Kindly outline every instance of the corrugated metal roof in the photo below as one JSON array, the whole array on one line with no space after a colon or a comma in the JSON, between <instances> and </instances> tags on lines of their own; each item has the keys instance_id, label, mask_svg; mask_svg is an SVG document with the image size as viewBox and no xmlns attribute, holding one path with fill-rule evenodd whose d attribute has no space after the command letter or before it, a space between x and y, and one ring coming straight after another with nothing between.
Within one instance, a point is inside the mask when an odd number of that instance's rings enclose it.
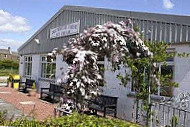
<instances>
[{"instance_id":1,"label":"corrugated metal roof","mask_svg":"<svg viewBox=\"0 0 190 127\"><path fill-rule=\"evenodd\" d=\"M73 6L67 5L63 7L65 11L66 10L79 11L95 13L96 14L102 14L116 16L122 17L121 16L125 17L128 16L135 18L141 19L145 19L143 18L146 17L146 20L150 20L159 21L169 22L185 24L190 24L190 16L186 15L180 15L164 14L153 13L145 12L137 12L133 11L119 10L110 9L100 8L87 7L81 6ZM172 19L176 18L175 19L175 20ZM186 20L187 19L189 20Z\"/></svg>"},{"instance_id":2,"label":"corrugated metal roof","mask_svg":"<svg viewBox=\"0 0 190 127\"><path fill-rule=\"evenodd\" d=\"M62 8L46 23L27 41L18 49L19 53L19 54L42 53L46 53L52 50L53 48L63 46L63 43L67 42L68 39L73 36L71 36L62 38L52 39L48 39L49 33L49 29L54 28L58 26L67 24L77 21L75 20L80 20L81 22L80 28L81 26L80 32L82 32L85 27L92 26L99 24L105 23L107 21L111 21L116 23L122 20L126 20L128 18L132 18L138 24L141 31L145 31L146 32L150 30L152 30L151 38L150 36L149 39L152 40L157 40L169 42L174 41L174 42L178 42L186 40L189 41L190 39L190 16L169 15L163 14L158 14L142 12L137 12L117 10L106 9L100 8L96 8L77 6L71 6L67 5ZM34 39L38 37L42 41L40 45L35 44ZM146 40L147 40L146 35L144 35ZM172 33L169 31L173 31L174 32ZM174 33L176 30L178 32ZM183 35L180 34L183 33Z\"/></svg>"}]
</instances>

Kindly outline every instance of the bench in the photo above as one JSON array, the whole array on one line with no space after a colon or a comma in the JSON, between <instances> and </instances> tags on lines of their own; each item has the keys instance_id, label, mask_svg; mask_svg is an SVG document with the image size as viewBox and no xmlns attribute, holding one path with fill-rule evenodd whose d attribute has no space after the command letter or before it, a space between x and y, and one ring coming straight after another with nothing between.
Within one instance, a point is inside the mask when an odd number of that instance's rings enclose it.
<instances>
[{"instance_id":1,"label":"bench","mask_svg":"<svg viewBox=\"0 0 190 127\"><path fill-rule=\"evenodd\" d=\"M35 80L30 79L26 79L26 82L19 82L19 86L18 90L21 91L21 90L26 93L27 92L29 91L27 89L31 88L29 89L31 89L35 82Z\"/></svg>"},{"instance_id":2,"label":"bench","mask_svg":"<svg viewBox=\"0 0 190 127\"><path fill-rule=\"evenodd\" d=\"M46 95L51 98L51 96L54 103L55 97L59 97L60 98L63 94L63 87L60 85L52 83L50 83L50 87L48 88L41 88L40 98L43 99L44 99L44 96L42 95Z\"/></svg>"},{"instance_id":3,"label":"bench","mask_svg":"<svg viewBox=\"0 0 190 127\"><path fill-rule=\"evenodd\" d=\"M103 116L106 117L106 114L114 114L114 117L116 117L117 113L117 103L118 97L114 97L103 95L99 95L99 96L94 99L94 100L90 102L89 106L89 110L92 110L95 115L97 115L97 111L103 112Z\"/></svg>"}]
</instances>

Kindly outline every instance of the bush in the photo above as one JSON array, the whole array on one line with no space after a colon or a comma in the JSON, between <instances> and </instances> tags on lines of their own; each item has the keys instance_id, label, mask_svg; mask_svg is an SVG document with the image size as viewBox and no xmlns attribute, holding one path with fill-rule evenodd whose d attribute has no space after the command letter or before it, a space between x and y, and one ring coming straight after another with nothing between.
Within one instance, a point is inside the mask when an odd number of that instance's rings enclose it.
<instances>
[{"instance_id":1,"label":"bush","mask_svg":"<svg viewBox=\"0 0 190 127\"><path fill-rule=\"evenodd\" d=\"M18 61L4 60L5 59L1 60L0 61L0 76L9 76L11 74L18 74L18 71L19 65Z\"/></svg>"},{"instance_id":2,"label":"bush","mask_svg":"<svg viewBox=\"0 0 190 127\"><path fill-rule=\"evenodd\" d=\"M18 69L19 65L20 64L16 61L8 60L0 60L0 68L7 69Z\"/></svg>"},{"instance_id":3,"label":"bush","mask_svg":"<svg viewBox=\"0 0 190 127\"><path fill-rule=\"evenodd\" d=\"M5 121L2 116L1 114L1 117L0 122L1 126L8 126L25 127L139 127L141 126L131 123L122 120L114 119L109 119L92 116L83 114L74 113L71 115L65 116L57 118L51 118L44 121L30 120L25 118L19 119L18 119L15 121Z\"/></svg>"},{"instance_id":4,"label":"bush","mask_svg":"<svg viewBox=\"0 0 190 127\"><path fill-rule=\"evenodd\" d=\"M0 69L0 76L5 76L14 75L19 73L18 70L19 69Z\"/></svg>"}]
</instances>

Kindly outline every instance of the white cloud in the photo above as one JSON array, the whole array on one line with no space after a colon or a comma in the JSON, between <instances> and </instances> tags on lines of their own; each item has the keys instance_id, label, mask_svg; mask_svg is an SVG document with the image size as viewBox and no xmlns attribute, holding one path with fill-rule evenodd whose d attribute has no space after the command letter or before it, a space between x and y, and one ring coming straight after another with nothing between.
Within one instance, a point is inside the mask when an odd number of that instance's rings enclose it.
<instances>
[{"instance_id":1,"label":"white cloud","mask_svg":"<svg viewBox=\"0 0 190 127\"><path fill-rule=\"evenodd\" d=\"M30 30L30 26L28 24L27 20L24 18L20 16L16 16L12 15L9 13L3 10L0 10L0 30L1 34L3 32L25 32Z\"/></svg>"},{"instance_id":2,"label":"white cloud","mask_svg":"<svg viewBox=\"0 0 190 127\"><path fill-rule=\"evenodd\" d=\"M163 7L166 9L173 9L174 5L171 1L172 0L163 0Z\"/></svg>"},{"instance_id":3,"label":"white cloud","mask_svg":"<svg viewBox=\"0 0 190 127\"><path fill-rule=\"evenodd\" d=\"M24 42L20 42L10 39L0 39L0 49L8 49L6 48L11 47L12 52L13 51L17 51L17 50L23 43Z\"/></svg>"}]
</instances>

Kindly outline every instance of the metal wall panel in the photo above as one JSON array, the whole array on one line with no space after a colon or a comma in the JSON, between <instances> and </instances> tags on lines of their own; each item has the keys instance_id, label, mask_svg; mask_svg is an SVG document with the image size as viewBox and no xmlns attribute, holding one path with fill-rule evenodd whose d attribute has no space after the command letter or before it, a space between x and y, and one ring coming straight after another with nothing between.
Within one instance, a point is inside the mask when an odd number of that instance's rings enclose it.
<instances>
[{"instance_id":1,"label":"metal wall panel","mask_svg":"<svg viewBox=\"0 0 190 127\"><path fill-rule=\"evenodd\" d=\"M187 40L188 38L187 42L190 42L190 26L188 26L188 28L187 35L188 33Z\"/></svg>"},{"instance_id":2,"label":"metal wall panel","mask_svg":"<svg viewBox=\"0 0 190 127\"><path fill-rule=\"evenodd\" d=\"M126 11L126 16L120 16L124 13L118 12L120 15L114 15L103 13L95 13L86 11L68 10L66 9L61 13L51 22L41 31L34 37L40 40L40 44L39 45L37 44L32 40L23 47L19 52L19 54L38 54L51 52L54 48L58 47L59 48L63 46L63 45L67 45L68 39L77 36L75 35L51 39L50 39L49 35L50 29L60 26L72 23L77 21L80 20L80 33L81 31L82 33L85 28L99 24L102 24L108 21L113 21L111 22L117 23L123 20L129 19L129 15ZM140 32L142 32L144 40L159 41L163 41L172 43L175 42L183 42L190 41L190 25L184 24L179 24L168 22L164 22L152 20L147 20L146 17L150 18L148 14L144 15L144 19L142 19L142 15L137 14L135 13L131 13L130 15L132 19L136 24L138 27ZM173 15L173 17L169 16L173 21L177 21ZM155 14L152 18L154 17L156 20L158 15ZM149 14L152 15L154 14Z\"/></svg>"}]
</instances>

